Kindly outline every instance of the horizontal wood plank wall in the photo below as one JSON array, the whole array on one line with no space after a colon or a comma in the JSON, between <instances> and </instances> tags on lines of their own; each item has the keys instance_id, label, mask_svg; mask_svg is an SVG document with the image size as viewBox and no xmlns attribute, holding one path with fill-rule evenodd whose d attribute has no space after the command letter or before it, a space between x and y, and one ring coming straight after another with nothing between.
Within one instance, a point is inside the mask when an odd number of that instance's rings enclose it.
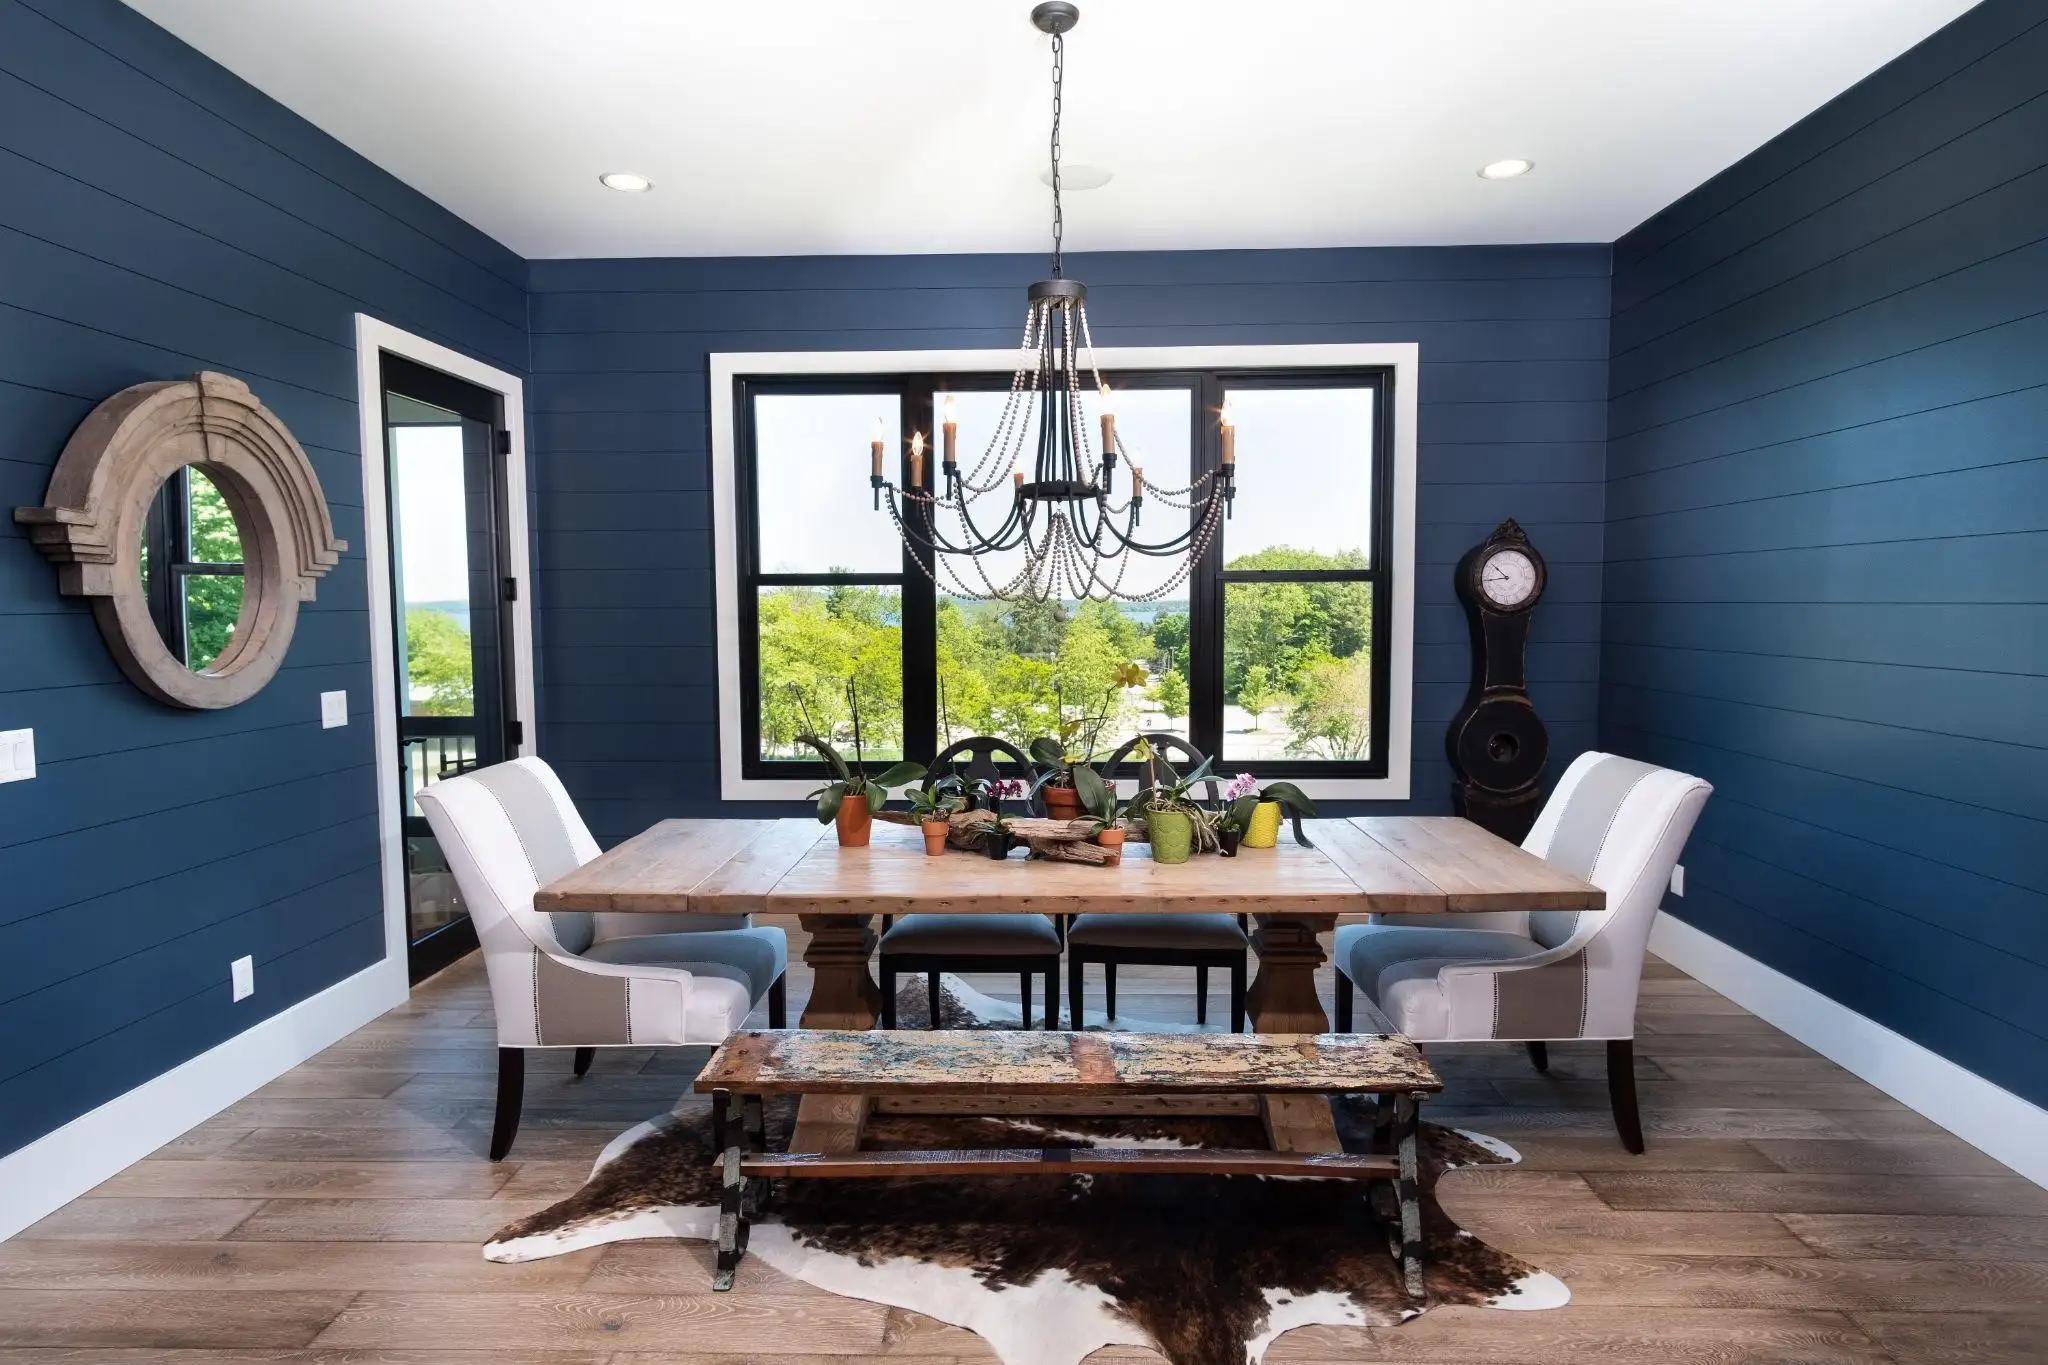
<instances>
[{"instance_id":1,"label":"horizontal wood plank wall","mask_svg":"<svg viewBox=\"0 0 2048 1365\"><path fill-rule=\"evenodd\" d=\"M0 0L0 728L35 728L39 777L0 788L0 1152L10 1151L382 957L384 948L378 878L353 317L359 309L517 372L526 365L524 262L113 0ZM205 366L243 377L306 446L350 550L303 613L285 667L256 699L225 712L181 713L149 701L120 676L84 604L57 596L53 574L6 512L41 499L64 440L99 400L135 382L184 376ZM345 687L351 704L347 729L320 729L318 693ZM231 1004L227 964L245 953L256 958L256 995Z\"/></svg>"},{"instance_id":2,"label":"horizontal wood plank wall","mask_svg":"<svg viewBox=\"0 0 2048 1365\"><path fill-rule=\"evenodd\" d=\"M2037 1104L2048 1100L2048 448L2048 9L2022 0L1989 0L1616 244L1600 715L1603 745L1702 774L1718 788L1687 850L1687 896L1667 902L1670 912Z\"/></svg>"},{"instance_id":3,"label":"horizontal wood plank wall","mask_svg":"<svg viewBox=\"0 0 2048 1365\"><path fill-rule=\"evenodd\" d=\"M717 800L707 352L1015 347L1026 284L1045 273L1041 255L537 261L531 264L534 438L541 573L544 747L601 839L610 844L667 815L763 812ZM1414 801L1348 810L1448 811L1449 779L1441 738L1466 684L1470 648L1449 579L1454 560L1506 516L1522 521L1550 562L1550 595L1538 612L1530 654L1531 692L1552 728L1554 772L1594 741L1601 583L1609 251L1603 246L1141 253L1069 257L1069 273L1088 282L1097 339L1103 346L1414 341L1421 343ZM865 516L866 501L850 473L848 508Z\"/></svg>"}]
</instances>

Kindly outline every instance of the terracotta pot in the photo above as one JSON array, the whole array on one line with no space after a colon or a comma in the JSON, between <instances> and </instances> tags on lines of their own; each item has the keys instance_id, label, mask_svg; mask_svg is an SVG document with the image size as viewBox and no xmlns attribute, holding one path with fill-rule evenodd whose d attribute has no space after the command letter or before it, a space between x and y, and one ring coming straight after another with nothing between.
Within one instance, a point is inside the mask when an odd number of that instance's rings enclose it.
<instances>
[{"instance_id":1,"label":"terracotta pot","mask_svg":"<svg viewBox=\"0 0 2048 1365\"><path fill-rule=\"evenodd\" d=\"M872 815L864 794L848 793L842 798L835 820L837 842L842 847L865 847L869 845L872 826Z\"/></svg>"},{"instance_id":2,"label":"terracotta pot","mask_svg":"<svg viewBox=\"0 0 2048 1365\"><path fill-rule=\"evenodd\" d=\"M1178 864L1187 862L1192 852L1192 823L1189 815L1177 810L1155 810L1148 813L1147 821L1154 862L1162 864Z\"/></svg>"},{"instance_id":3,"label":"terracotta pot","mask_svg":"<svg viewBox=\"0 0 2048 1365\"><path fill-rule=\"evenodd\" d=\"M1040 793L1049 819L1068 820L1079 818L1084 811L1077 791L1073 787L1047 786L1042 788Z\"/></svg>"},{"instance_id":4,"label":"terracotta pot","mask_svg":"<svg viewBox=\"0 0 2048 1365\"><path fill-rule=\"evenodd\" d=\"M1095 843L1114 852L1112 862L1120 862L1127 832L1122 828L1111 827L1098 831L1095 837Z\"/></svg>"},{"instance_id":5,"label":"terracotta pot","mask_svg":"<svg viewBox=\"0 0 2048 1365\"><path fill-rule=\"evenodd\" d=\"M940 856L946 849L950 825L946 819L922 821L921 828L927 856Z\"/></svg>"},{"instance_id":6,"label":"terracotta pot","mask_svg":"<svg viewBox=\"0 0 2048 1365\"><path fill-rule=\"evenodd\" d=\"M1254 807L1247 827L1242 838L1242 846L1248 848L1275 848L1280 827L1282 808L1277 801L1260 801Z\"/></svg>"}]
</instances>

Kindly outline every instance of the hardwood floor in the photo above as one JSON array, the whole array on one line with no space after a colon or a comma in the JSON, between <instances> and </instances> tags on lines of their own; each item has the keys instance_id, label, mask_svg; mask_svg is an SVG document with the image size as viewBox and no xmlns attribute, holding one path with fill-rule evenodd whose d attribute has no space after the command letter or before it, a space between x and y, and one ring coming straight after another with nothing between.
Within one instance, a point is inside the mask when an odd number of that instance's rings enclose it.
<instances>
[{"instance_id":1,"label":"hardwood floor","mask_svg":"<svg viewBox=\"0 0 2048 1365\"><path fill-rule=\"evenodd\" d=\"M993 1359L975 1336L910 1313L813 1291L751 1261L739 1293L711 1296L708 1251L698 1244L630 1243L516 1267L486 1264L476 1250L488 1232L575 1189L605 1141L676 1099L704 1052L609 1051L577 1082L567 1052L532 1055L524 1122L510 1161L486 1162L495 1058L488 993L474 957L417 990L413 1000L0 1246L0 1361L463 1361L513 1365L730 1365L770 1359L784 1365L964 1365ZM1450 1087L1428 1116L1501 1136L1523 1151L1522 1166L1453 1175L1440 1192L1446 1208L1471 1231L1562 1276L1575 1294L1567 1309L1525 1314L1447 1307L1401 1329L1305 1328L1282 1337L1266 1358L1275 1365L1375 1362L2016 1362L2048 1359L2048 1194L1671 968L1652 962L1641 1005L1638 1068L1648 1152L1631 1158L1611 1130L1599 1045L1552 1045L1550 1075L1538 1075L1517 1046L1430 1048ZM1192 972L1124 968L1118 1004L1130 1018L1193 1019ZM1090 1359L1134 1365L1157 1356L1115 1347ZM791 1011L800 1010L810 981L793 969ZM1014 977L975 983L1006 997Z\"/></svg>"}]
</instances>

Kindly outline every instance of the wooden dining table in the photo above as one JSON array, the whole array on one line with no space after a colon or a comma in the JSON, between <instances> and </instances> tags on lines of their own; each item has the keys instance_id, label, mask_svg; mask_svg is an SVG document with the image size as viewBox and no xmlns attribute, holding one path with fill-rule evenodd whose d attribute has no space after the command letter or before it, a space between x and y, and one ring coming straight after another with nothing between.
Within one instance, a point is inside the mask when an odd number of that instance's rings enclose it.
<instances>
[{"instance_id":1,"label":"wooden dining table","mask_svg":"<svg viewBox=\"0 0 2048 1365\"><path fill-rule=\"evenodd\" d=\"M1234 858L1203 854L1177 866L1157 863L1144 843L1127 843L1120 863L1104 866L1028 859L1020 851L1001 861L959 850L928 857L916 827L877 821L867 847L842 847L814 818L664 820L536 892L536 910L728 916L746 914L795 915L810 937L803 954L815 981L800 1024L814 1028L872 1028L879 1014L880 991L871 969L877 916L920 912L1160 915L1195 912L1248 913L1259 964L1245 1002L1254 1032L1314 1035L1330 1029L1313 977L1325 957L1319 938L1347 916L1605 908L1605 892L1459 817L1397 816L1305 820L1306 846L1284 829L1274 849L1241 849Z\"/></svg>"}]
</instances>

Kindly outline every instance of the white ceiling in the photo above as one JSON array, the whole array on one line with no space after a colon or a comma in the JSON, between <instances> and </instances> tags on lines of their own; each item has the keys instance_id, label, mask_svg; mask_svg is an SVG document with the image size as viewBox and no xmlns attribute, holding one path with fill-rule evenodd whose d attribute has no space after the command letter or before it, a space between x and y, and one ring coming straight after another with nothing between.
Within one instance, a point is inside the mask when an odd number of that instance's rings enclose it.
<instances>
[{"instance_id":1,"label":"white ceiling","mask_svg":"<svg viewBox=\"0 0 2048 1365\"><path fill-rule=\"evenodd\" d=\"M128 0L137 9L525 257L1042 250L1049 240L1046 148L1050 42L1028 24L1029 0ZM1113 182L1068 199L1068 247L1076 250L1612 240L1970 7L1965 0L1082 0L1082 23L1068 39L1065 157L1110 168ZM1482 182L1477 167L1506 157L1532 158L1537 169L1518 181ZM596 176L616 169L651 175L657 188L640 196L602 189Z\"/></svg>"}]
</instances>

